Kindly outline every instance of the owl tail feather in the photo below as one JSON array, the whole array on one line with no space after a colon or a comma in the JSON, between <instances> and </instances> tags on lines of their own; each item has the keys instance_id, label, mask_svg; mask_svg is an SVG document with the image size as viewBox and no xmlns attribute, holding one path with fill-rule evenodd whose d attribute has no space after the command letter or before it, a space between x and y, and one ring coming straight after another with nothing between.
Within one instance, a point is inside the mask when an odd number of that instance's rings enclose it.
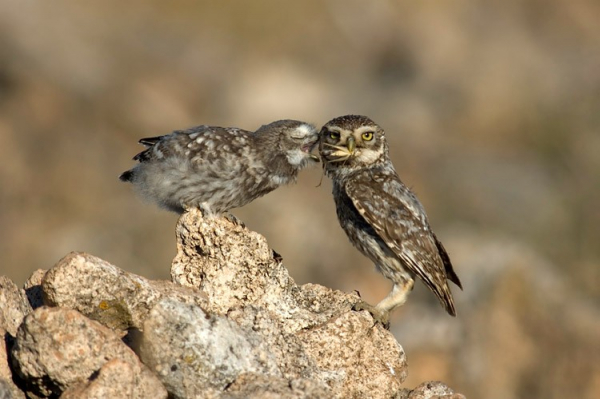
<instances>
[{"instance_id":1,"label":"owl tail feather","mask_svg":"<svg viewBox=\"0 0 600 399\"><path fill-rule=\"evenodd\" d=\"M449 314L454 317L456 317L456 311L453 299L449 287L445 287L447 288L447 292L444 292L444 295L438 297L442 305L447 312Z\"/></svg>"},{"instance_id":2,"label":"owl tail feather","mask_svg":"<svg viewBox=\"0 0 600 399\"><path fill-rule=\"evenodd\" d=\"M132 170L128 170L128 171L123 172L119 177L120 180L124 182L132 182L134 174Z\"/></svg>"}]
</instances>

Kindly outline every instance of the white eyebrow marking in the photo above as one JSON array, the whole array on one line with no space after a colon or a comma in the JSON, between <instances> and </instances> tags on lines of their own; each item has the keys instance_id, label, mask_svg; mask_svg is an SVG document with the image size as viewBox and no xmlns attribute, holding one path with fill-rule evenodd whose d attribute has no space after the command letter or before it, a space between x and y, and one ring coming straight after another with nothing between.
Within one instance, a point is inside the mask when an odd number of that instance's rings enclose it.
<instances>
[{"instance_id":1,"label":"white eyebrow marking","mask_svg":"<svg viewBox=\"0 0 600 399\"><path fill-rule=\"evenodd\" d=\"M303 125L300 125L296 128L290 133L290 136L294 138L303 138L312 134L316 134L316 130L314 126L306 124L301 124Z\"/></svg>"},{"instance_id":2,"label":"white eyebrow marking","mask_svg":"<svg viewBox=\"0 0 600 399\"><path fill-rule=\"evenodd\" d=\"M376 133L377 131L376 127L372 126L362 126L355 130L356 133L360 133L361 134L365 132L371 132Z\"/></svg>"}]
</instances>

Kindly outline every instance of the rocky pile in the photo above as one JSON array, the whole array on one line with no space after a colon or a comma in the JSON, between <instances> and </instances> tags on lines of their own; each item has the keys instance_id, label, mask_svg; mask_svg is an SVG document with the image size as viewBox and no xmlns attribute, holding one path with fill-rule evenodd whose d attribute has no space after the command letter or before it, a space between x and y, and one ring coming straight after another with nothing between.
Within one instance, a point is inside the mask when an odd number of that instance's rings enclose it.
<instances>
[{"instance_id":1,"label":"rocky pile","mask_svg":"<svg viewBox=\"0 0 600 399\"><path fill-rule=\"evenodd\" d=\"M280 256L269 248L264 237L226 219L203 219L199 212L191 211L181 217L177 226L178 252L171 269L172 281L152 281L124 271L100 259L84 253L70 253L48 271L37 270L21 290L6 277L0 278L0 332L6 338L0 348L0 398L49 397L74 398L352 398L461 398L442 383L428 382L411 391L401 386L407 375L407 364L403 349L389 332L374 322L368 313L351 311L360 297L312 284L296 285L283 265Z\"/></svg>"}]
</instances>

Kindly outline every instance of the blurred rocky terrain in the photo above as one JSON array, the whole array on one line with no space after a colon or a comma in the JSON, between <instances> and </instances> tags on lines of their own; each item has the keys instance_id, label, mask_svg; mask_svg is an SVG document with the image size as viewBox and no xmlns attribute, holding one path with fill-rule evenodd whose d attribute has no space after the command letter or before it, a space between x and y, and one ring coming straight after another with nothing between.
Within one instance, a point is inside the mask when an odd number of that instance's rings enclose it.
<instances>
[{"instance_id":1,"label":"blurred rocky terrain","mask_svg":"<svg viewBox=\"0 0 600 399\"><path fill-rule=\"evenodd\" d=\"M366 114L385 128L390 141L391 155L401 177L420 197L466 288L456 294L458 318L447 318L430 293L418 285L407 304L393 315L392 330L410 358L410 373L404 385L413 387L427 380L441 380L469 397L504 398L597 398L600 394L600 47L600 4L593 0L418 2L307 1L283 4L275 1L237 2L118 2L86 3L25 1L0 3L0 273L20 285L38 268L46 269L71 250L85 251L151 280L166 279L177 246L173 231L177 216L144 204L116 177L132 165L131 157L141 149L136 140L199 124L235 126L250 129L284 117L320 124L347 113ZM314 283L346 292L357 290L366 301L376 302L388 292L389 285L349 243L337 223L329 183L317 168L303 173L298 185L280 189L234 213L253 230L265 235L298 283Z\"/></svg>"},{"instance_id":2,"label":"blurred rocky terrain","mask_svg":"<svg viewBox=\"0 0 600 399\"><path fill-rule=\"evenodd\" d=\"M152 280L126 272L97 257L82 252L71 252L47 272L37 271L28 280L26 289L20 289L5 276L0 278L0 331L3 337L0 355L0 397L123 398L394 398L465 398L440 382L424 382L412 390L401 387L408 373L405 352L392 334L374 321L366 311L356 312L351 309L360 299L355 293L349 294L314 284L297 285L289 275L280 258L268 245L264 237L224 218L204 219L198 209L181 216L177 228L178 253L171 266L172 282Z\"/></svg>"}]
</instances>

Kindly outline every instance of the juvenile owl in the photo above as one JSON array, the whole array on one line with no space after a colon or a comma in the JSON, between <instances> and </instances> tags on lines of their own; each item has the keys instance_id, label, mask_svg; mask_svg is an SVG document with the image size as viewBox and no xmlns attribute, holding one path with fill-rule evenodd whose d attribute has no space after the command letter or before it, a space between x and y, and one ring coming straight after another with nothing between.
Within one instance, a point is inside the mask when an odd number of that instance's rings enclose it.
<instances>
[{"instance_id":1,"label":"juvenile owl","mask_svg":"<svg viewBox=\"0 0 600 399\"><path fill-rule=\"evenodd\" d=\"M339 222L354 246L375 263L377 270L393 282L393 288L386 298L373 307L362 302L358 308L369 310L375 318L387 325L390 310L404 304L416 278L420 278L437 297L447 312L452 316L456 315L453 298L447 280L452 281L462 289L461 283L453 268L448 255L441 243L430 228L425 211L417 198L403 183L398 176L389 157L388 145L382 128L366 116L349 115L336 118L324 125L320 133L319 149L326 175L332 179L334 198Z\"/></svg>"},{"instance_id":2,"label":"juvenile owl","mask_svg":"<svg viewBox=\"0 0 600 399\"><path fill-rule=\"evenodd\" d=\"M255 132L234 128L226 128L203 125L157 137L141 139L140 143L150 147L133 157L140 163L120 176L121 181L131 182L140 194L169 210L181 213L186 209L194 207L201 209L204 215L218 215L231 209L243 206L283 185L295 182L299 171L308 165L318 161L318 157L309 153L318 141L318 133L313 125L293 120L280 120L261 127Z\"/></svg>"}]
</instances>

